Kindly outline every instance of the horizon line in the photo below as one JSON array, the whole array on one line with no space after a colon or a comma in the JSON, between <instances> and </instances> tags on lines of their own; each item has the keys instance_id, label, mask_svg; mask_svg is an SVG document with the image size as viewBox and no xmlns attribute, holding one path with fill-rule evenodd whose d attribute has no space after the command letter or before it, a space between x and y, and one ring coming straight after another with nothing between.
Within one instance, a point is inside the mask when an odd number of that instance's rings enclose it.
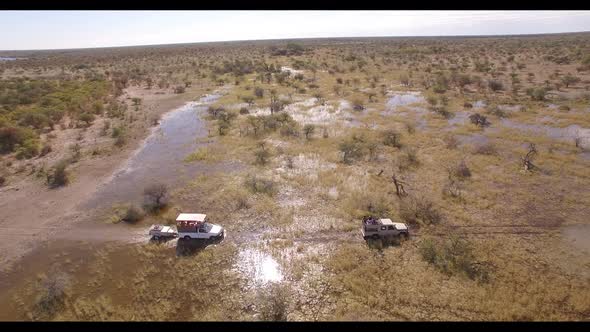
<instances>
[{"instance_id":1,"label":"horizon line","mask_svg":"<svg viewBox=\"0 0 590 332\"><path fill-rule=\"evenodd\" d=\"M242 39L221 40L209 41L187 42L174 43L156 44L121 45L88 47L65 48L20 49L0 50L0 53L17 52L32 52L55 51L66 51L89 50L95 49L97 50L118 48L151 47L160 47L180 45L188 45L214 43L252 42L269 41L317 40L320 39L355 39L378 38L454 38L503 37L524 37L553 35L576 34L590 33L590 29L582 31L552 32L547 32L516 34L483 34L472 35L468 34L464 35L427 35L395 36L391 35L367 36L329 37L310 37L294 38Z\"/></svg>"}]
</instances>

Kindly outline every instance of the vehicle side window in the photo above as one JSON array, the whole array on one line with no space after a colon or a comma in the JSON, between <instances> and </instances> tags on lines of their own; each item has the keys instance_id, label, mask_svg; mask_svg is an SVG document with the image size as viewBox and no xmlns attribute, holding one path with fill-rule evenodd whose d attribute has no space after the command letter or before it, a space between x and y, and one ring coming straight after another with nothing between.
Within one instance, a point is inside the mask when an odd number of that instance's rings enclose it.
<instances>
[{"instance_id":1,"label":"vehicle side window","mask_svg":"<svg viewBox=\"0 0 590 332\"><path fill-rule=\"evenodd\" d=\"M199 228L199 232L202 233L206 233L206 232L205 228Z\"/></svg>"},{"instance_id":2,"label":"vehicle side window","mask_svg":"<svg viewBox=\"0 0 590 332\"><path fill-rule=\"evenodd\" d=\"M388 230L394 230L394 226L388 226Z\"/></svg>"},{"instance_id":3,"label":"vehicle side window","mask_svg":"<svg viewBox=\"0 0 590 332\"><path fill-rule=\"evenodd\" d=\"M381 226L381 230L386 230L387 229L386 226Z\"/></svg>"}]
</instances>

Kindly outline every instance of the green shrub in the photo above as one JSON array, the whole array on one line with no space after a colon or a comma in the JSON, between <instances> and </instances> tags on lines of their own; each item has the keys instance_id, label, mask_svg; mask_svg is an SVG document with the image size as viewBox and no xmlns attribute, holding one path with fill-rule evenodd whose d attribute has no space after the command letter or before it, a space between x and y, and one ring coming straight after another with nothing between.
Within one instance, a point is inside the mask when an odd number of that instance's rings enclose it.
<instances>
[{"instance_id":1,"label":"green shrub","mask_svg":"<svg viewBox=\"0 0 590 332\"><path fill-rule=\"evenodd\" d=\"M428 263L432 265L437 269L442 272L449 275L460 274L464 275L470 279L482 282L488 282L490 278L489 270L486 266L477 262L471 245L467 240L463 240L456 236L452 236L448 239L443 241L435 241L431 238L427 238L421 241L419 249L422 258Z\"/></svg>"},{"instance_id":2,"label":"green shrub","mask_svg":"<svg viewBox=\"0 0 590 332\"><path fill-rule=\"evenodd\" d=\"M47 176L47 182L50 188L55 188L69 184L69 179L68 174L66 169L68 164L67 160L63 160L59 162Z\"/></svg>"},{"instance_id":3,"label":"green shrub","mask_svg":"<svg viewBox=\"0 0 590 332\"><path fill-rule=\"evenodd\" d=\"M38 155L39 153L40 148L39 147L39 143L37 139L30 138L30 139L25 140L16 150L16 158L19 159L29 159Z\"/></svg>"},{"instance_id":4,"label":"green shrub","mask_svg":"<svg viewBox=\"0 0 590 332\"><path fill-rule=\"evenodd\" d=\"M9 153L15 151L16 147L23 144L27 140L32 139L37 137L34 131L28 128L24 128L12 126L8 126L0 128L0 153Z\"/></svg>"}]
</instances>

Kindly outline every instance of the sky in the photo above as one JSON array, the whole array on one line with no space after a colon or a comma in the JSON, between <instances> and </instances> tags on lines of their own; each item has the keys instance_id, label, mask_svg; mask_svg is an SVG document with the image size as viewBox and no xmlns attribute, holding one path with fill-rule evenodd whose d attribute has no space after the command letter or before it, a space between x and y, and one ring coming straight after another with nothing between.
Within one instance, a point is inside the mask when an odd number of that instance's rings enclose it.
<instances>
[{"instance_id":1,"label":"sky","mask_svg":"<svg viewBox=\"0 0 590 332\"><path fill-rule=\"evenodd\" d=\"M552 33L590 31L590 11L0 11L0 50L56 49L186 43L217 41L330 37L399 36L489 35Z\"/></svg>"}]
</instances>

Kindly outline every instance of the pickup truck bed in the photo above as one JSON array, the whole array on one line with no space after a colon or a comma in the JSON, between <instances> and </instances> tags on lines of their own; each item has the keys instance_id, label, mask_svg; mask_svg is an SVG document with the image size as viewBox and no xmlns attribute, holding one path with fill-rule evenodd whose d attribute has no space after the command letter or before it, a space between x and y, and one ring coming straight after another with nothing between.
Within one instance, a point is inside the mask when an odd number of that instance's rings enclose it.
<instances>
[{"instance_id":1,"label":"pickup truck bed","mask_svg":"<svg viewBox=\"0 0 590 332\"><path fill-rule=\"evenodd\" d=\"M173 228L169 226L157 225L152 225L149 231L149 235L152 236L156 238L163 237L175 237L178 235L177 231Z\"/></svg>"}]
</instances>

